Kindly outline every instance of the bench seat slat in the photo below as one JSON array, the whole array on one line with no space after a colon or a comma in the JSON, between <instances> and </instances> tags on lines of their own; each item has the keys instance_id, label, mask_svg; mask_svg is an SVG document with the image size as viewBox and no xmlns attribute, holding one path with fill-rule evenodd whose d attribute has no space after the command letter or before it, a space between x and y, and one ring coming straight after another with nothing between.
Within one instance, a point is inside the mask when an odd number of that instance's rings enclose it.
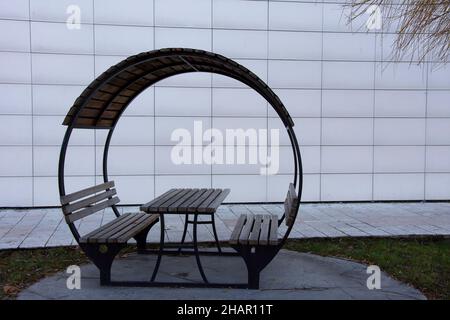
<instances>
[{"instance_id":1,"label":"bench seat slat","mask_svg":"<svg viewBox=\"0 0 450 320\"><path fill-rule=\"evenodd\" d=\"M129 217L131 213L125 213L127 214L123 214L119 217L115 219L90 232L82 237L83 238L88 238L97 236L99 233L103 231L113 227L115 224L124 219L129 218Z\"/></svg>"},{"instance_id":2,"label":"bench seat slat","mask_svg":"<svg viewBox=\"0 0 450 320\"><path fill-rule=\"evenodd\" d=\"M274 245L278 245L278 216L269 214L259 214L255 215L251 214L241 214L239 217L234 229L233 230L229 241L231 245L244 245L255 246Z\"/></svg>"},{"instance_id":3,"label":"bench seat slat","mask_svg":"<svg viewBox=\"0 0 450 320\"><path fill-rule=\"evenodd\" d=\"M254 219L254 224L252 230L250 234L248 243L251 245L257 245L259 244L259 240L261 228L262 216L263 215L257 214Z\"/></svg>"},{"instance_id":4,"label":"bench seat slat","mask_svg":"<svg viewBox=\"0 0 450 320\"><path fill-rule=\"evenodd\" d=\"M134 236L158 219L160 215L154 214L148 214L139 212L141 213L127 213L94 231L87 235L83 236L80 240L81 243L125 243ZM124 215L125 217L121 219Z\"/></svg>"},{"instance_id":5,"label":"bench seat slat","mask_svg":"<svg viewBox=\"0 0 450 320\"><path fill-rule=\"evenodd\" d=\"M233 230L230 239L230 243L233 244L238 244L239 237L246 219L246 215L240 215L234 229Z\"/></svg>"},{"instance_id":6,"label":"bench seat slat","mask_svg":"<svg viewBox=\"0 0 450 320\"><path fill-rule=\"evenodd\" d=\"M127 222L125 221L132 219L133 219L134 215L133 214L129 214L127 215L123 215L117 219L114 219L111 223L101 227L94 232L96 233L90 235L89 238L88 242L91 243L91 242L95 243L97 240L95 239L98 239L104 235L107 234L113 233L113 230L117 230L122 224L126 224ZM122 219L119 219L124 216L126 216Z\"/></svg>"},{"instance_id":7,"label":"bench seat slat","mask_svg":"<svg viewBox=\"0 0 450 320\"><path fill-rule=\"evenodd\" d=\"M276 215L272 215L271 218L270 232L269 241L269 245L277 245L278 243L278 218Z\"/></svg>"},{"instance_id":8,"label":"bench seat slat","mask_svg":"<svg viewBox=\"0 0 450 320\"><path fill-rule=\"evenodd\" d=\"M109 238L118 233L124 228L131 223L132 223L138 219L139 219L140 215L136 214L132 214L128 220L120 222L107 232L104 233L92 239L94 242L98 242L102 243L106 242Z\"/></svg>"},{"instance_id":9,"label":"bench seat slat","mask_svg":"<svg viewBox=\"0 0 450 320\"><path fill-rule=\"evenodd\" d=\"M127 233L120 235L120 236L117 240L117 242L122 243L127 241L132 237L137 234L144 229L158 218L158 215L148 215L138 223L134 225L134 227L130 229Z\"/></svg>"},{"instance_id":10,"label":"bench seat slat","mask_svg":"<svg viewBox=\"0 0 450 320\"><path fill-rule=\"evenodd\" d=\"M249 236L252 229L253 224L254 220L254 215L252 214L248 214L246 217L246 221L244 226L241 232L239 239L239 244L248 244Z\"/></svg>"},{"instance_id":11,"label":"bench seat slat","mask_svg":"<svg viewBox=\"0 0 450 320\"><path fill-rule=\"evenodd\" d=\"M259 244L262 245L266 245L268 244L269 232L271 220L271 216L267 214L266 214L262 216L261 234L260 232Z\"/></svg>"},{"instance_id":12,"label":"bench seat slat","mask_svg":"<svg viewBox=\"0 0 450 320\"><path fill-rule=\"evenodd\" d=\"M116 232L113 236L109 237L106 241L110 243L113 243L118 242L119 238L124 237L126 237L134 227L140 224L142 225L150 216L148 215L139 215L135 220L122 227L120 231ZM128 239L132 237L132 235L128 238ZM145 224L144 229L146 226Z\"/></svg>"}]
</instances>

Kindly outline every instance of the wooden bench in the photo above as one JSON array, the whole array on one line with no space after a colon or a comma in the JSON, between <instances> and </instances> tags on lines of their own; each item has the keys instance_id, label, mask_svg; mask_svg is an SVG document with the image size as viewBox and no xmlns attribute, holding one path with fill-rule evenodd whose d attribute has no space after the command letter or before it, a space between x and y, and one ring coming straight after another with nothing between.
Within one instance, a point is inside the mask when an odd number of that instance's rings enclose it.
<instances>
[{"instance_id":1,"label":"wooden bench","mask_svg":"<svg viewBox=\"0 0 450 320\"><path fill-rule=\"evenodd\" d=\"M246 264L248 273L248 287L252 289L258 289L260 272L262 271L278 252L287 237L288 231L282 241L278 240L278 231L279 223L278 216L267 214L262 215L242 214L239 218L232 232L229 243L235 250L241 254ZM293 226L297 214L298 200L294 185L291 183L289 187L284 205L284 218L289 231Z\"/></svg>"},{"instance_id":2,"label":"wooden bench","mask_svg":"<svg viewBox=\"0 0 450 320\"><path fill-rule=\"evenodd\" d=\"M114 181L110 181L105 183L91 187L69 194L65 195L60 198L65 219L74 233L75 237L81 248L86 254L100 270L100 278L101 284L109 284L111 281L111 274L110 269L115 256L124 247L131 238L135 239L137 243L138 252L143 252L146 247L146 238L148 233L152 226L158 222L159 218L159 214L149 214L141 212L129 213L118 215L116 209L116 218L108 223L96 229L85 235L80 236L73 222L108 208L112 208L121 201L117 196L117 192L114 186Z\"/></svg>"}]
</instances>

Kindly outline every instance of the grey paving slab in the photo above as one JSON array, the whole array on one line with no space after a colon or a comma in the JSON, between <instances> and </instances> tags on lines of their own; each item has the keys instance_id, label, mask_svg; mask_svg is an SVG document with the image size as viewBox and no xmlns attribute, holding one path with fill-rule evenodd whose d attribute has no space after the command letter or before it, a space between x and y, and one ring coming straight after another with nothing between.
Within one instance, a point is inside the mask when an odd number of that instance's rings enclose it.
<instances>
[{"instance_id":1,"label":"grey paving slab","mask_svg":"<svg viewBox=\"0 0 450 320\"><path fill-rule=\"evenodd\" d=\"M197 288L143 288L103 287L99 286L98 271L92 264L82 265L81 270L81 290L69 290L66 286L67 275L63 272L42 280L21 292L17 298L22 300L31 299L150 299L154 300L165 299L233 299L237 300L266 299L374 299L426 299L421 292L391 278L385 273L381 273L381 289L372 291L367 288L367 266L347 260L320 257L315 255L282 250L261 274L260 290L233 289L225 288L215 289ZM246 267L240 257L220 257L204 256L202 259L205 271L210 281L218 281L227 283L246 282ZM193 257L179 256L163 257L159 274L157 279L161 281L199 281L200 277ZM148 280L154 261L154 256L133 254L114 263L112 273L113 280Z\"/></svg>"},{"instance_id":2,"label":"grey paving slab","mask_svg":"<svg viewBox=\"0 0 450 320\"><path fill-rule=\"evenodd\" d=\"M336 237L357 236L400 236L423 235L450 235L450 203L438 202L434 203L363 203L301 204L299 216L289 237L293 238ZM63 220L60 209L0 210L0 249L22 248L67 245L76 244L67 226ZM227 240L235 225L237 218L242 214L255 213L253 214L269 213L281 216L284 210L281 204L240 204L238 205L223 205L216 211L216 223L219 239ZM82 234L107 223L116 217L110 208L102 212L88 217L76 222ZM178 241L181 237L184 220L184 214L166 216L166 227L167 241ZM212 237L211 230L207 228L199 229L199 241L210 241ZM148 237L148 242L159 242L159 228L153 228ZM118 207L120 212L135 212L140 209L135 206ZM284 235L286 228L283 223L279 230L280 237ZM188 229L187 239L192 240L192 230Z\"/></svg>"}]
</instances>

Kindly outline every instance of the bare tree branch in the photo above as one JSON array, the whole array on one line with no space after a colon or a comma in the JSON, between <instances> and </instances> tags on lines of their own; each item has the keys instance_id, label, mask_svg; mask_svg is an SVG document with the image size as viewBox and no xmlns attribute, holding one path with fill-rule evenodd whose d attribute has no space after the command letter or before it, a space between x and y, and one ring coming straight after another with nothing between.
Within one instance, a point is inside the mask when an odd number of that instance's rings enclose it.
<instances>
[{"instance_id":1,"label":"bare tree branch","mask_svg":"<svg viewBox=\"0 0 450 320\"><path fill-rule=\"evenodd\" d=\"M354 22L357 18L366 13L366 10L371 6L376 6L381 9L382 17L382 32L393 31L397 34L392 53L393 60L401 60L408 56L411 62L416 61L420 63L427 61L435 61L442 64L448 63L450 56L450 0L347 0L345 7L351 11L348 17L349 23Z\"/></svg>"}]
</instances>

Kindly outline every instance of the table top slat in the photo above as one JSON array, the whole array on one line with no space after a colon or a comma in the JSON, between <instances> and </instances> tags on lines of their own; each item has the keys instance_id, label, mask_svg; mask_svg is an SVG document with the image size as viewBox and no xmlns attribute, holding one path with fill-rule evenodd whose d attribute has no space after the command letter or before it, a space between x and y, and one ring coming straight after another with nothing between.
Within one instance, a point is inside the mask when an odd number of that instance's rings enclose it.
<instances>
[{"instance_id":1,"label":"table top slat","mask_svg":"<svg viewBox=\"0 0 450 320\"><path fill-rule=\"evenodd\" d=\"M145 204L140 207L141 211L148 212L146 213L157 212L158 210L158 206L163 203L171 196L181 191L181 189L170 189L170 190L166 192L149 202Z\"/></svg>"},{"instance_id":2,"label":"table top slat","mask_svg":"<svg viewBox=\"0 0 450 320\"><path fill-rule=\"evenodd\" d=\"M187 213L210 214L215 212L230 192L230 189L210 189L202 188L204 189L192 188L179 188L175 189L172 189L159 196L153 200L141 206L140 209L147 213Z\"/></svg>"},{"instance_id":3,"label":"table top slat","mask_svg":"<svg viewBox=\"0 0 450 320\"><path fill-rule=\"evenodd\" d=\"M221 194L222 190L220 189L214 189L213 193L212 193L198 206L197 211L200 212L210 212L209 209L209 204L211 203ZM215 210L211 211L214 212L214 211Z\"/></svg>"},{"instance_id":4,"label":"table top slat","mask_svg":"<svg viewBox=\"0 0 450 320\"><path fill-rule=\"evenodd\" d=\"M197 193L196 193L192 196L184 201L184 202L180 204L178 208L178 212L185 212L187 211L189 206L202 196L204 193L208 191L208 189L199 189Z\"/></svg>"},{"instance_id":5,"label":"table top slat","mask_svg":"<svg viewBox=\"0 0 450 320\"><path fill-rule=\"evenodd\" d=\"M227 197L230 192L230 189L223 189L207 206L203 206L203 203L199 211L203 213L203 209L206 212L215 212L220 205L222 204L223 200Z\"/></svg>"},{"instance_id":6,"label":"table top slat","mask_svg":"<svg viewBox=\"0 0 450 320\"><path fill-rule=\"evenodd\" d=\"M167 212L169 211L169 207L180 199L188 193L189 193L191 189L179 189L182 191L170 197L163 203L158 207L158 212Z\"/></svg>"},{"instance_id":7,"label":"table top slat","mask_svg":"<svg viewBox=\"0 0 450 320\"><path fill-rule=\"evenodd\" d=\"M180 211L179 209L180 205L194 196L199 192L199 189L190 189L189 191L179 198L173 203L169 206L168 210L171 212L175 212Z\"/></svg>"},{"instance_id":8,"label":"table top slat","mask_svg":"<svg viewBox=\"0 0 450 320\"><path fill-rule=\"evenodd\" d=\"M208 189L207 192L203 193L199 198L188 206L187 211L190 212L196 212L197 210L197 209L202 202L214 192L214 189Z\"/></svg>"}]
</instances>

